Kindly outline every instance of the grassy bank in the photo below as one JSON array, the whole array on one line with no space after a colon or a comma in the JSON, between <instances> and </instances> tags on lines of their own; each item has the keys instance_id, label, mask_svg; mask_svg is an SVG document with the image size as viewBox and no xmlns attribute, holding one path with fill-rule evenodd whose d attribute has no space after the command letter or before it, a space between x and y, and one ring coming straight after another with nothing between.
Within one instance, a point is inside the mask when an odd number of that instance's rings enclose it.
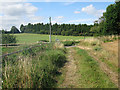
<instances>
[{"instance_id":1,"label":"grassy bank","mask_svg":"<svg viewBox=\"0 0 120 90\"><path fill-rule=\"evenodd\" d=\"M65 53L65 52L64 48L58 47L56 48L54 44L45 44L47 45L42 45L39 47L34 48L23 51L22 53L16 54L6 57L3 58L3 65L2 63L3 69L3 88L38 88L51 87L55 87L56 83L55 77L57 76L57 73L60 67L61 68L64 64L66 60Z\"/></svg>"}]
</instances>

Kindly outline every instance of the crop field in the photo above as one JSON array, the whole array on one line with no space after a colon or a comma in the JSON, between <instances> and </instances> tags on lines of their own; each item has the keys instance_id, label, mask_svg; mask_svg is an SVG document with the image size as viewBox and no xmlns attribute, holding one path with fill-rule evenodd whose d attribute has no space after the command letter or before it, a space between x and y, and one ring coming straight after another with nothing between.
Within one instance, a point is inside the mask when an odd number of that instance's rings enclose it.
<instances>
[{"instance_id":1,"label":"crop field","mask_svg":"<svg viewBox=\"0 0 120 90\"><path fill-rule=\"evenodd\" d=\"M49 35L39 34L29 34L23 33L25 34L14 34L17 38L18 42L16 43L23 44L30 44L38 42L36 41L45 40L49 40ZM56 35L52 35L52 41L56 41L54 40L59 39L60 41L65 40L80 40L85 38L82 36L66 36ZM85 37L86 38L93 38L91 37L87 37L89 36Z\"/></svg>"}]
</instances>

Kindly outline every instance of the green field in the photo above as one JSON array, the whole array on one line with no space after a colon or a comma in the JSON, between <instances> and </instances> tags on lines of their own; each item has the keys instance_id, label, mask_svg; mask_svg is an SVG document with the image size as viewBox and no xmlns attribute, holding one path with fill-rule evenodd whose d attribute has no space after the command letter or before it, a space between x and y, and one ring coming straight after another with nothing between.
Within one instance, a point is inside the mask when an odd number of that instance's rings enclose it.
<instances>
[{"instance_id":1,"label":"green field","mask_svg":"<svg viewBox=\"0 0 120 90\"><path fill-rule=\"evenodd\" d=\"M13 34L16 36L17 40L17 44L21 44L23 45L12 47L2 47L2 53L4 54L14 52L17 50L20 50L24 48L22 47L24 47L36 44L38 42L36 41L45 40L49 40L49 35L41 34L36 34L24 33L22 34ZM68 36L56 35L52 35L52 41L56 41L54 40L59 39L60 41L65 40L77 40L84 39L84 37L82 36ZM86 38L93 38L91 37L87 37L89 36L85 37Z\"/></svg>"},{"instance_id":2,"label":"green field","mask_svg":"<svg viewBox=\"0 0 120 90\"><path fill-rule=\"evenodd\" d=\"M40 40L49 40L49 35L44 35L46 34L42 35L44 34L30 34L25 33L21 34L14 34L17 38L18 42L16 43L23 44L31 44L35 43ZM85 38L82 36L66 36L56 35L52 35L52 41L56 41L54 40L58 39L61 41L62 40L78 40L83 39ZM84 37L87 38L91 38L87 36L88 37Z\"/></svg>"}]
</instances>

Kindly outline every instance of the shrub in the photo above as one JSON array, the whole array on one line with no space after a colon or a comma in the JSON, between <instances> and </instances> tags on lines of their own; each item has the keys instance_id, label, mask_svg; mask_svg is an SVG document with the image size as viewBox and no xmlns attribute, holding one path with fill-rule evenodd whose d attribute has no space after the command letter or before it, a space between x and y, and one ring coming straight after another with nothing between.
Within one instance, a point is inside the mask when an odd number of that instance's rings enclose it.
<instances>
[{"instance_id":1,"label":"shrub","mask_svg":"<svg viewBox=\"0 0 120 90\"><path fill-rule=\"evenodd\" d=\"M7 35L3 34L2 37L2 44L6 44L7 47L7 44L14 43L18 42L17 41L15 36L13 35L5 34Z\"/></svg>"},{"instance_id":2,"label":"shrub","mask_svg":"<svg viewBox=\"0 0 120 90\"><path fill-rule=\"evenodd\" d=\"M40 42L50 42L47 40L40 40Z\"/></svg>"},{"instance_id":3,"label":"shrub","mask_svg":"<svg viewBox=\"0 0 120 90\"><path fill-rule=\"evenodd\" d=\"M102 48L98 46L97 46L93 49L96 51L100 51Z\"/></svg>"},{"instance_id":4,"label":"shrub","mask_svg":"<svg viewBox=\"0 0 120 90\"><path fill-rule=\"evenodd\" d=\"M45 88L54 87L54 86L56 82L55 78L57 74L59 68L63 66L66 60L65 54L63 50L59 49L53 49L53 45L52 43L50 44L42 45L39 47L35 47L27 50L22 53L21 56L17 54L15 59L9 56L7 58L3 58L4 63L3 68L3 74L2 72L3 80L3 85L2 83L3 88ZM28 56L33 56L33 52L35 54L34 57L30 57ZM14 63L11 62L15 61L14 62ZM14 55L13 56L14 58ZM20 57L17 57L18 56Z\"/></svg>"},{"instance_id":5,"label":"shrub","mask_svg":"<svg viewBox=\"0 0 120 90\"><path fill-rule=\"evenodd\" d=\"M120 37L117 38L120 40Z\"/></svg>"},{"instance_id":6,"label":"shrub","mask_svg":"<svg viewBox=\"0 0 120 90\"><path fill-rule=\"evenodd\" d=\"M75 42L73 41L65 41L63 42L64 46L70 46L75 45Z\"/></svg>"}]
</instances>

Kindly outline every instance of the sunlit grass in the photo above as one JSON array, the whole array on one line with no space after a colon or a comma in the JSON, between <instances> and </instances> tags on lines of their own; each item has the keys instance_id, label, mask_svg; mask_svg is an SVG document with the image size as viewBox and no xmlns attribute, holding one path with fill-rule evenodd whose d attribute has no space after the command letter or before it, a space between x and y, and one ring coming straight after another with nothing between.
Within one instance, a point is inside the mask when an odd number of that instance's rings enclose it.
<instances>
[{"instance_id":1,"label":"sunlit grass","mask_svg":"<svg viewBox=\"0 0 120 90\"><path fill-rule=\"evenodd\" d=\"M77 57L76 59L78 63L77 64L79 69L78 72L79 74L80 72L81 76L79 80L80 82L78 83L82 84L83 89L84 87L87 88L114 88L116 87L107 76L99 67L99 63L97 62L90 56L88 54L86 51L81 49L75 48L77 52L76 57Z\"/></svg>"},{"instance_id":2,"label":"sunlit grass","mask_svg":"<svg viewBox=\"0 0 120 90\"><path fill-rule=\"evenodd\" d=\"M23 44L27 44L36 43L37 41L44 40L49 40L49 35L41 34L30 34L25 33L21 34L14 34L17 38L18 42L17 43ZM52 41L56 41L54 40L59 39L60 41L65 40L80 40L85 38L82 36L68 36L56 35L52 35ZM86 36L86 38L91 38L87 36Z\"/></svg>"}]
</instances>

